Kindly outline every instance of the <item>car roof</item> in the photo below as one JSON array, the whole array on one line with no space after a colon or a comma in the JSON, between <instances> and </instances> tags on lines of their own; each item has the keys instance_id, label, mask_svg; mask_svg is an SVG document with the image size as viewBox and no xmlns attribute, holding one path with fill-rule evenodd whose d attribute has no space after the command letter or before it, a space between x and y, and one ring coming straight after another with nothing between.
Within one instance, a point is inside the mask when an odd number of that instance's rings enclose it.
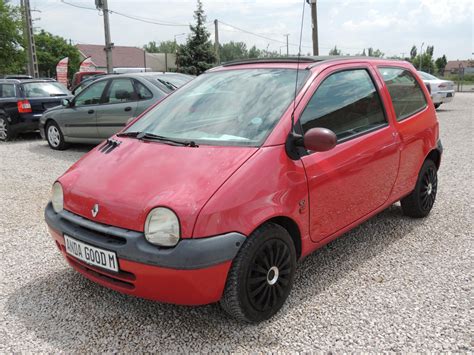
<instances>
[{"instance_id":1,"label":"car roof","mask_svg":"<svg viewBox=\"0 0 474 355\"><path fill-rule=\"evenodd\" d=\"M210 71L241 66L257 66L261 67L266 64L271 65L277 65L281 67L295 68L295 64L299 64L301 69L308 69L325 63L340 62L362 62L360 61L369 62L393 62L406 63L404 60L386 59L376 57L362 56L303 56L299 57L293 56L291 57L262 58L238 60L225 63L209 70Z\"/></svg>"},{"instance_id":2,"label":"car roof","mask_svg":"<svg viewBox=\"0 0 474 355\"><path fill-rule=\"evenodd\" d=\"M53 79L43 78L33 78L31 79L0 79L0 83L5 83L18 84L22 83L39 82L55 82L57 81Z\"/></svg>"}]
</instances>

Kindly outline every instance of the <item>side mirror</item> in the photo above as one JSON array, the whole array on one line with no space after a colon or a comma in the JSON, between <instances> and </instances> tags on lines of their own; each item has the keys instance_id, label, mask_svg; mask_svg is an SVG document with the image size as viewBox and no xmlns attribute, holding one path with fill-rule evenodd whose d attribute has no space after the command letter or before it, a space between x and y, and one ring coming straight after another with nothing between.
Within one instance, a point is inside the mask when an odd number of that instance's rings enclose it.
<instances>
[{"instance_id":1,"label":"side mirror","mask_svg":"<svg viewBox=\"0 0 474 355\"><path fill-rule=\"evenodd\" d=\"M309 130L304 134L303 139L303 146L307 149L312 151L319 152L327 151L332 149L336 146L337 142L337 138L334 132L326 128L319 128L313 128Z\"/></svg>"},{"instance_id":2,"label":"side mirror","mask_svg":"<svg viewBox=\"0 0 474 355\"><path fill-rule=\"evenodd\" d=\"M65 107L71 107L72 105L71 106L71 101L68 99L62 99L61 101L61 105Z\"/></svg>"}]
</instances>

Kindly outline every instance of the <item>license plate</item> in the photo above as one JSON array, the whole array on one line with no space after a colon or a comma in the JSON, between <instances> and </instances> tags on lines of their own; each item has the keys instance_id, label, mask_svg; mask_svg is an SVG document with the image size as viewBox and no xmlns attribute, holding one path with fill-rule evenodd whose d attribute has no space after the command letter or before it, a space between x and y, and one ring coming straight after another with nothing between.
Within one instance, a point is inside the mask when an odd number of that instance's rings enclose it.
<instances>
[{"instance_id":1,"label":"license plate","mask_svg":"<svg viewBox=\"0 0 474 355\"><path fill-rule=\"evenodd\" d=\"M70 255L90 265L117 272L119 271L118 266L118 261L115 252L109 251L95 247L77 240L66 235L64 235L65 242L66 248L66 252Z\"/></svg>"}]
</instances>

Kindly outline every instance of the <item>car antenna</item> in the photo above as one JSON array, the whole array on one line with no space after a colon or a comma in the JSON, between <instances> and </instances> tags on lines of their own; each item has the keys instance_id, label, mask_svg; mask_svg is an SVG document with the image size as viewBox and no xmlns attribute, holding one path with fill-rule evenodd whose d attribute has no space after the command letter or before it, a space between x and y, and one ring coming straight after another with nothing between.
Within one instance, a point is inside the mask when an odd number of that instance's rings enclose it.
<instances>
[{"instance_id":1,"label":"car antenna","mask_svg":"<svg viewBox=\"0 0 474 355\"><path fill-rule=\"evenodd\" d=\"M296 108L296 100L298 85L298 80L300 61L301 55L301 51L302 35L304 22L305 6L306 0L302 0L303 4L301 20L300 32L299 43L298 51L297 68L296 73L295 88L294 92L293 109L291 116L291 125L292 123L291 131L293 134L295 133L294 128L294 116Z\"/></svg>"}]
</instances>

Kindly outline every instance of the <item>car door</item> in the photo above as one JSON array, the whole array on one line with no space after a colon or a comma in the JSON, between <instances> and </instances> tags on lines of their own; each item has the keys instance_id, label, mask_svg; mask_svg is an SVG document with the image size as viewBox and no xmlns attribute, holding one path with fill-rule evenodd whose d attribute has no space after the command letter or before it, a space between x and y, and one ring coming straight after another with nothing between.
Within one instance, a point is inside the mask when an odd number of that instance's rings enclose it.
<instances>
[{"instance_id":1,"label":"car door","mask_svg":"<svg viewBox=\"0 0 474 355\"><path fill-rule=\"evenodd\" d=\"M92 84L74 98L70 107L64 108L61 114L60 124L64 127L67 136L77 138L98 138L98 133L96 119L96 111L103 99L103 94L109 80L102 80Z\"/></svg>"},{"instance_id":2,"label":"car door","mask_svg":"<svg viewBox=\"0 0 474 355\"><path fill-rule=\"evenodd\" d=\"M337 135L338 141L336 148L326 152L310 152L301 158L307 175L309 194L311 240L319 242L374 211L387 201L397 176L399 160L399 140L393 125L389 122L376 85L374 73L371 67L363 65L349 66L345 65L326 70L317 79L317 87L299 119L300 128L305 132L312 128L321 127L330 129Z\"/></svg>"},{"instance_id":3,"label":"car door","mask_svg":"<svg viewBox=\"0 0 474 355\"><path fill-rule=\"evenodd\" d=\"M104 103L97 108L97 119L98 131L100 138L107 138L113 135L123 128L129 118L134 117L137 108L138 96L135 90L132 79L128 78L114 78L108 87L105 97Z\"/></svg>"},{"instance_id":4,"label":"car door","mask_svg":"<svg viewBox=\"0 0 474 355\"><path fill-rule=\"evenodd\" d=\"M142 113L152 105L158 101L164 98L167 94L166 92L162 91L162 89L147 81L148 80L143 80L143 82L138 80L134 80L135 88L139 99L136 111L134 116L138 116Z\"/></svg>"}]
</instances>

